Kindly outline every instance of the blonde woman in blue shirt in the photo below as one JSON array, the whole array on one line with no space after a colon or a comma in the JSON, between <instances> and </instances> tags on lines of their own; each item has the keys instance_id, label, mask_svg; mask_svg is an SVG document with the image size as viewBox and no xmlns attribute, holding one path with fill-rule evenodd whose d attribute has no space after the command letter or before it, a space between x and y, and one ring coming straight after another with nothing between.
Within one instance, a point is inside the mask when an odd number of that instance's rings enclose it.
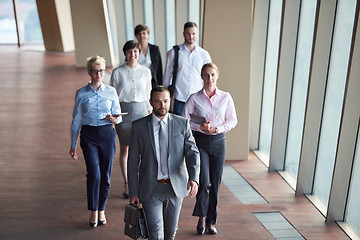
<instances>
[{"instance_id":1,"label":"blonde woman in blue shirt","mask_svg":"<svg viewBox=\"0 0 360 240\"><path fill-rule=\"evenodd\" d=\"M115 89L102 83L105 71L105 61L103 57L95 56L87 59L87 69L91 80L88 84L77 91L75 101L73 112L73 118L70 131L71 135L71 145L69 153L74 160L78 159L78 155L75 151L78 137L80 132L80 145L82 149L86 165L87 175L87 192L88 208L91 212L89 220L89 226L94 227L106 224L105 211L106 202L110 189L110 182L113 160L116 149L116 135L113 124L121 122L121 116L118 116L121 112L117 94Z\"/></svg>"}]
</instances>

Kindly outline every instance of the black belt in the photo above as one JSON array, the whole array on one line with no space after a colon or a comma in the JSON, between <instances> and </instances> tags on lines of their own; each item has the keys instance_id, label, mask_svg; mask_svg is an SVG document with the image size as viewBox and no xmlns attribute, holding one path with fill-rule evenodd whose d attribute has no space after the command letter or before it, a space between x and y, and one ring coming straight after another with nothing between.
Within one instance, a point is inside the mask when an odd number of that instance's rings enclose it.
<instances>
[{"instance_id":1,"label":"black belt","mask_svg":"<svg viewBox=\"0 0 360 240\"><path fill-rule=\"evenodd\" d=\"M193 135L196 139L197 138L209 141L214 141L219 140L225 138L225 134L224 133L220 133L215 135L207 135L203 133L197 131L193 131Z\"/></svg>"}]
</instances>

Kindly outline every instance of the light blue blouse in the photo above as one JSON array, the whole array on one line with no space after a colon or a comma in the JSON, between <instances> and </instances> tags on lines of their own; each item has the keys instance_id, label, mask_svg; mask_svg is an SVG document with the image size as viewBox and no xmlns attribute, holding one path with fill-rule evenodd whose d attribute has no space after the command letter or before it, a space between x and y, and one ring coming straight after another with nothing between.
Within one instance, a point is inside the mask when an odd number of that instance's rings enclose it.
<instances>
[{"instance_id":1,"label":"light blue blouse","mask_svg":"<svg viewBox=\"0 0 360 240\"><path fill-rule=\"evenodd\" d=\"M121 109L119 103L118 96L116 91L113 87L103 84L102 83L100 87L96 92L92 87L89 82L89 84L83 87L76 92L75 103L73 111L73 118L70 130L71 138L71 148L76 148L76 144L80 129L82 125L98 126L102 126L112 124L112 123L104 118L109 114L121 114ZM122 119L119 115L117 123L121 123Z\"/></svg>"}]
</instances>

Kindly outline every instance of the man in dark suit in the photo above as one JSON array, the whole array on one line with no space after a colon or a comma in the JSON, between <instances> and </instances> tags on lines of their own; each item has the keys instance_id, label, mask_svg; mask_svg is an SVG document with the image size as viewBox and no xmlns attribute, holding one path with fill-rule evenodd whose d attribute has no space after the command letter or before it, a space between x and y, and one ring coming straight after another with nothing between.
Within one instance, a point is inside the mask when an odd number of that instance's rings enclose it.
<instances>
[{"instance_id":1,"label":"man in dark suit","mask_svg":"<svg viewBox=\"0 0 360 240\"><path fill-rule=\"evenodd\" d=\"M192 197L196 196L198 188L200 165L200 157L187 119L168 113L170 105L170 94L168 90L162 86L152 88L150 102L153 108L153 113L143 118L133 122L131 141L129 149L128 164L128 181L129 187L130 203L142 203L144 208L148 224L149 232L149 239L174 239L178 226L178 222L183 198L188 195Z\"/></svg>"}]
</instances>

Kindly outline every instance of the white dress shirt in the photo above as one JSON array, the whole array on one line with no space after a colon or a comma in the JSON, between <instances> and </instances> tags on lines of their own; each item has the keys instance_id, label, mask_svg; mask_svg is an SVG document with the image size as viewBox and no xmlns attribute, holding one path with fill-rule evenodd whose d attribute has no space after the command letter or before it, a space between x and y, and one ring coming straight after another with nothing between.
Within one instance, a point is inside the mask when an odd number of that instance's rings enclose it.
<instances>
[{"instance_id":1,"label":"white dress shirt","mask_svg":"<svg viewBox=\"0 0 360 240\"><path fill-rule=\"evenodd\" d=\"M208 52L196 44L194 49L191 53L186 47L185 44L179 45L179 50L178 69L176 82L174 96L179 101L185 102L191 94L196 92L200 90L203 86L203 81L201 78L201 69L203 65L212 61L210 56ZM168 87L171 83L172 75L173 71L174 57L174 49L172 49L167 52L167 57L165 70L163 80L163 86Z\"/></svg>"},{"instance_id":2,"label":"white dress shirt","mask_svg":"<svg viewBox=\"0 0 360 240\"><path fill-rule=\"evenodd\" d=\"M151 63L151 57L150 52L148 47L148 50L146 56L144 55L142 51L140 51L140 53L138 61L140 64L150 69L152 61Z\"/></svg>"},{"instance_id":3,"label":"white dress shirt","mask_svg":"<svg viewBox=\"0 0 360 240\"><path fill-rule=\"evenodd\" d=\"M153 110L149 102L150 97L151 85L151 71L146 67L139 64L136 67L132 68L125 64L113 70L110 81L109 85L115 87L118 94L119 102L146 102L148 110Z\"/></svg>"},{"instance_id":4,"label":"white dress shirt","mask_svg":"<svg viewBox=\"0 0 360 240\"><path fill-rule=\"evenodd\" d=\"M152 120L154 135L154 139L156 151L156 155L158 164L158 172L157 179L168 179L169 177L169 175L167 174L163 174L161 170L160 154L159 135L159 131L160 127L159 123L160 119L156 116L153 113L152 116ZM165 134L169 135L168 134L168 114L161 120L163 120L165 124L164 125ZM168 139L168 136L165 137Z\"/></svg>"}]
</instances>

